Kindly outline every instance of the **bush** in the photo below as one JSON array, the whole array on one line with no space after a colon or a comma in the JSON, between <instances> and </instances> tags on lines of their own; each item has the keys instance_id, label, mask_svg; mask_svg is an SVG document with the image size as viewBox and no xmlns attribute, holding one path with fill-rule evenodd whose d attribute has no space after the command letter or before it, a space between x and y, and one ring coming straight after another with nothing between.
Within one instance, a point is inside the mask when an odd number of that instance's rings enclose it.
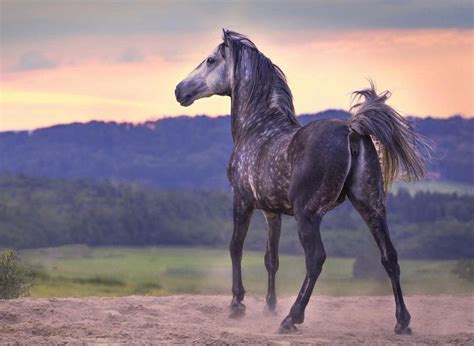
<instances>
[{"instance_id":1,"label":"bush","mask_svg":"<svg viewBox=\"0 0 474 346\"><path fill-rule=\"evenodd\" d=\"M29 290L32 285L32 278L30 273L20 262L16 253L12 250L5 250L0 253L0 299L11 299L29 295Z\"/></svg>"},{"instance_id":2,"label":"bush","mask_svg":"<svg viewBox=\"0 0 474 346\"><path fill-rule=\"evenodd\" d=\"M459 277L465 279L469 281L474 282L474 259L463 259L458 261L454 271Z\"/></svg>"}]
</instances>

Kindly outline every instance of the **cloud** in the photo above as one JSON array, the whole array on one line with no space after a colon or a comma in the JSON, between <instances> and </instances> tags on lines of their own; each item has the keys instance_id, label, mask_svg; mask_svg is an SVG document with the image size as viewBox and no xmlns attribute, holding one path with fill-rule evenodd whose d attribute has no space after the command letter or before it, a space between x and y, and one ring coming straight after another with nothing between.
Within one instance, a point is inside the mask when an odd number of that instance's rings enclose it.
<instances>
[{"instance_id":1,"label":"cloud","mask_svg":"<svg viewBox=\"0 0 474 346\"><path fill-rule=\"evenodd\" d=\"M255 0L228 2L210 0L178 2L162 0L133 2L118 0L113 2L103 1L84 1L62 2L50 0L26 0L22 1L4 0L0 2L0 37L1 41L36 40L86 35L98 35L119 36L141 34L177 34L218 30L222 27L230 27L238 30L242 27L255 27L262 31L327 30L402 29L460 29L473 28L472 14L473 5L471 0L448 1L442 0L403 0L399 1L377 0L361 0L356 2L345 0L324 1L320 0L290 0L259 1Z\"/></svg>"},{"instance_id":2,"label":"cloud","mask_svg":"<svg viewBox=\"0 0 474 346\"><path fill-rule=\"evenodd\" d=\"M83 105L108 104L122 106L120 105L135 106L143 106L145 103L131 100L127 100L115 98L101 97L86 95L68 93L33 91L35 92L25 91L5 90L3 93L1 102L4 106L5 104L18 105Z\"/></svg>"},{"instance_id":3,"label":"cloud","mask_svg":"<svg viewBox=\"0 0 474 346\"><path fill-rule=\"evenodd\" d=\"M118 62L127 63L131 63L140 62L144 61L144 56L141 52L134 48L126 48L128 49L124 50L117 60Z\"/></svg>"},{"instance_id":4,"label":"cloud","mask_svg":"<svg viewBox=\"0 0 474 346\"><path fill-rule=\"evenodd\" d=\"M45 69L49 69L56 68L57 64L44 56L41 52L37 51L29 51L21 55L16 65L14 65L10 70L17 71L25 71Z\"/></svg>"}]
</instances>

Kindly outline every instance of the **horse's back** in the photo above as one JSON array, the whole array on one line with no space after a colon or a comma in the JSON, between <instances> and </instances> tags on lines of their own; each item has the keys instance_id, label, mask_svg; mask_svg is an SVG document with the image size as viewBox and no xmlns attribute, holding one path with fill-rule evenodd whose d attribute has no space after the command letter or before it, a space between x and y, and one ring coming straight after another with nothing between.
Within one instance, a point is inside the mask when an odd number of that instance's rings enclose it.
<instances>
[{"instance_id":1,"label":"horse's back","mask_svg":"<svg viewBox=\"0 0 474 346\"><path fill-rule=\"evenodd\" d=\"M292 145L297 145L301 149L305 149L309 146L318 146L327 145L327 149L332 149L337 150L341 147L347 147L347 138L350 132L347 121L335 119L326 119L314 121L302 127L294 136Z\"/></svg>"}]
</instances>

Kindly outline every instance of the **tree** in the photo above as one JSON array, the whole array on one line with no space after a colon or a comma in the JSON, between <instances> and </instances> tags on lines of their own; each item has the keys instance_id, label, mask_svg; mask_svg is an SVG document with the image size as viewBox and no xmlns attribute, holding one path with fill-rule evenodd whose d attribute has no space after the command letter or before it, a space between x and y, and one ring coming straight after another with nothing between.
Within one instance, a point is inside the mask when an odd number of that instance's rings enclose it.
<instances>
[{"instance_id":1,"label":"tree","mask_svg":"<svg viewBox=\"0 0 474 346\"><path fill-rule=\"evenodd\" d=\"M32 277L27 269L19 260L16 253L12 250L7 250L0 252L0 299L11 299L29 295L29 290L32 285Z\"/></svg>"}]
</instances>

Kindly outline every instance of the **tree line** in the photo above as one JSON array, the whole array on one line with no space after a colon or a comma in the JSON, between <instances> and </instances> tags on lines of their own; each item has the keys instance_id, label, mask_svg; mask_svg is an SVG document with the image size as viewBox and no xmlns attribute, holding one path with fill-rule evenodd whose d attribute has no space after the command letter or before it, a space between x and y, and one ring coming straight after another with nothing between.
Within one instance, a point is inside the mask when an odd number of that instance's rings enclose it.
<instances>
[{"instance_id":1,"label":"tree line","mask_svg":"<svg viewBox=\"0 0 474 346\"><path fill-rule=\"evenodd\" d=\"M16 249L55 246L67 244L85 244L93 246L201 245L212 246L227 246L232 232L232 198L231 193L199 190L191 191L169 191L136 184L110 181L99 182L85 179L56 179L10 175L0 175L0 248L11 247ZM396 195L389 195L387 203L391 234L402 258L434 258L439 259L474 258L474 196L425 192L418 192L413 196L401 189ZM365 224L349 202L344 204L327 214L322 223L322 235L328 254L334 256L353 256L375 245ZM290 217L284 217L280 250L298 254L301 250L294 220ZM266 239L265 221L257 211L246 241L246 248L264 250Z\"/></svg>"}]
</instances>

